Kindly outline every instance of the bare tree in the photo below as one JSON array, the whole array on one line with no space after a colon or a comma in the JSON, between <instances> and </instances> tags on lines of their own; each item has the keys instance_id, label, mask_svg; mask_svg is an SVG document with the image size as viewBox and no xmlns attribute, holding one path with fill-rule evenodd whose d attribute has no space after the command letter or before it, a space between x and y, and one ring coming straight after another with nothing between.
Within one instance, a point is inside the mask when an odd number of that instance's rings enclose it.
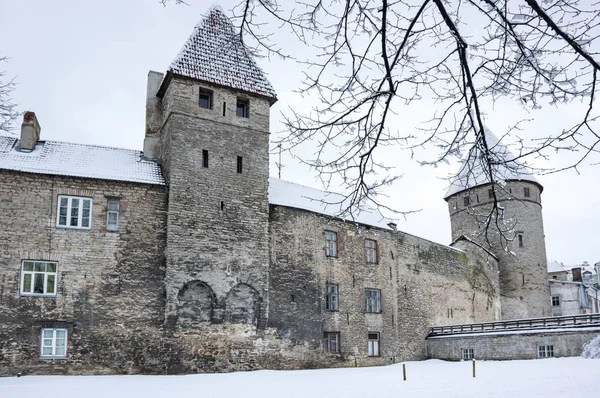
<instances>
[{"instance_id":1,"label":"bare tree","mask_svg":"<svg viewBox=\"0 0 600 398\"><path fill-rule=\"evenodd\" d=\"M390 146L409 153L424 147L436 148L437 156L421 163L434 165L458 157L466 160L468 174L475 181L501 182L504 173L519 173L528 161L558 151L577 152L577 159L565 167L536 171L551 172L577 167L591 156L597 156L600 137L597 130L598 112L594 106L600 58L595 50L600 32L600 3L595 0L467 0L299 0L286 2L274 0L242 0L232 11L242 39L247 46L260 54L294 58L306 66L306 77L300 93L318 99L318 105L311 112L300 114L290 109L286 118L287 133L277 144L292 152L310 140L319 144L314 157L300 159L317 171L326 185L333 179L345 189L348 196L344 211L349 212L367 202L386 208L377 193L402 176L379 156L383 147ZM584 100L588 108L576 124L552 131L534 140L522 139L518 123L501 133L501 141L513 141L512 153L503 145L496 145L486 130L483 116L499 97L511 98L525 109L536 110L542 103L558 104ZM421 128L407 132L398 127L398 113L402 108L424 100L434 101L436 106ZM314 58L300 59L278 42L273 28L294 35L297 40L315 50ZM494 187L494 205L487 223L499 223L497 191Z\"/></svg>"},{"instance_id":2,"label":"bare tree","mask_svg":"<svg viewBox=\"0 0 600 398\"><path fill-rule=\"evenodd\" d=\"M16 109L16 105L12 101L11 94L15 87L14 80L12 79L5 79L5 73L0 70L0 133L11 133L14 121L16 120L19 114ZM0 63L7 61L7 57L0 56Z\"/></svg>"}]
</instances>

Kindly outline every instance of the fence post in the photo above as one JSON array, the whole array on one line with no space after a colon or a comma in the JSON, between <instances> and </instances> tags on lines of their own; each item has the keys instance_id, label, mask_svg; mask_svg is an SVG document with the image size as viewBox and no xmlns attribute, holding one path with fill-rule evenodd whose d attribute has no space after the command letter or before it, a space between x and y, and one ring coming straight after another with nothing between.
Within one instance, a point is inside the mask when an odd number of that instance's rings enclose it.
<instances>
[{"instance_id":1,"label":"fence post","mask_svg":"<svg viewBox=\"0 0 600 398\"><path fill-rule=\"evenodd\" d=\"M476 361L474 358L472 361L472 375L474 379L476 376Z\"/></svg>"},{"instance_id":2,"label":"fence post","mask_svg":"<svg viewBox=\"0 0 600 398\"><path fill-rule=\"evenodd\" d=\"M402 367L403 369L403 380L406 381L406 364L403 363Z\"/></svg>"}]
</instances>

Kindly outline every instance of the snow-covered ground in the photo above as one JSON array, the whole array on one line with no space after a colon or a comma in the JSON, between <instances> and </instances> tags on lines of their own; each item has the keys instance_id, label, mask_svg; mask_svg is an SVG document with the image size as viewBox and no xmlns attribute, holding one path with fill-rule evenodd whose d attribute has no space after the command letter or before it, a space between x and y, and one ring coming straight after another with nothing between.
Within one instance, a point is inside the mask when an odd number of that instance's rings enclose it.
<instances>
[{"instance_id":1,"label":"snow-covered ground","mask_svg":"<svg viewBox=\"0 0 600 398\"><path fill-rule=\"evenodd\" d=\"M153 398L163 397L176 398L231 398L235 397L254 398L291 398L296 397L333 398L374 397L378 398L467 397L567 397L571 398L596 396L600 383L600 360L579 358L552 358L540 360L514 361L477 361L477 378L472 378L472 364L468 362L447 362L436 360L406 363L407 381L402 381L402 365L379 367L296 371L263 371L223 374L175 376L32 376L0 378L0 398L29 398L33 396L55 396L63 398Z\"/></svg>"}]
</instances>

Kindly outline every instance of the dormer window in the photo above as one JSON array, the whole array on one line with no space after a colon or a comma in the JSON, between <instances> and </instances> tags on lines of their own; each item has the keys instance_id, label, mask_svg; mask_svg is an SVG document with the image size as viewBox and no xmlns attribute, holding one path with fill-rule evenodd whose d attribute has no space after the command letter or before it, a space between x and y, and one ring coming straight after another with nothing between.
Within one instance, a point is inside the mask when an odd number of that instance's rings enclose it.
<instances>
[{"instance_id":1,"label":"dormer window","mask_svg":"<svg viewBox=\"0 0 600 398\"><path fill-rule=\"evenodd\" d=\"M213 105L213 91L201 88L200 87L199 96L199 107L201 108L208 109L212 109Z\"/></svg>"},{"instance_id":2,"label":"dormer window","mask_svg":"<svg viewBox=\"0 0 600 398\"><path fill-rule=\"evenodd\" d=\"M236 115L239 117L248 118L249 116L249 104L248 100L238 98L237 100L236 109Z\"/></svg>"}]
</instances>

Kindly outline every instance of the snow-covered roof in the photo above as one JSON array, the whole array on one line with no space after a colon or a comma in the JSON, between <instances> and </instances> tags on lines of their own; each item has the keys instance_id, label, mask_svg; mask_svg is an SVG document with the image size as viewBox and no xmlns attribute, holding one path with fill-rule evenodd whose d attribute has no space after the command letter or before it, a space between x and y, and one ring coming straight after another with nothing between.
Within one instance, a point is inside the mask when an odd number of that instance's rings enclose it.
<instances>
[{"instance_id":1,"label":"snow-covered roof","mask_svg":"<svg viewBox=\"0 0 600 398\"><path fill-rule=\"evenodd\" d=\"M197 25L178 55L171 64L168 71L174 74L204 81L276 99L276 93L264 73L256 64L251 55L236 33L232 23L219 7L213 7L208 14Z\"/></svg>"},{"instance_id":2,"label":"snow-covered roof","mask_svg":"<svg viewBox=\"0 0 600 398\"><path fill-rule=\"evenodd\" d=\"M42 174L68 176L163 185L165 184L159 165L155 162L143 159L141 151L108 147L51 141L39 141L32 152L21 152L18 148L18 139L12 137L0 136L0 169Z\"/></svg>"},{"instance_id":3,"label":"snow-covered roof","mask_svg":"<svg viewBox=\"0 0 600 398\"><path fill-rule=\"evenodd\" d=\"M327 192L271 177L269 180L269 204L278 205L310 211L324 215L362 224L382 228L388 230L392 229L387 225L391 221L386 219L374 209L361 209L354 214L354 218L349 214L340 214L348 205L348 200L343 195L335 193Z\"/></svg>"},{"instance_id":4,"label":"snow-covered roof","mask_svg":"<svg viewBox=\"0 0 600 398\"><path fill-rule=\"evenodd\" d=\"M549 260L547 266L547 270L549 273L560 272L567 272L567 270L558 262L554 260Z\"/></svg>"},{"instance_id":5,"label":"snow-covered roof","mask_svg":"<svg viewBox=\"0 0 600 398\"><path fill-rule=\"evenodd\" d=\"M535 178L526 166L514 160L514 156L506 146L500 142L496 136L486 127L485 132L486 141L492 153L492 159L493 163L492 168L495 182L501 184L507 181L514 180L522 180L529 181L541 185ZM469 158L462 163L456 177L448 189L444 197L444 200L455 194L465 190L490 183L490 179L485 161L481 152L476 150L469 153Z\"/></svg>"}]
</instances>

